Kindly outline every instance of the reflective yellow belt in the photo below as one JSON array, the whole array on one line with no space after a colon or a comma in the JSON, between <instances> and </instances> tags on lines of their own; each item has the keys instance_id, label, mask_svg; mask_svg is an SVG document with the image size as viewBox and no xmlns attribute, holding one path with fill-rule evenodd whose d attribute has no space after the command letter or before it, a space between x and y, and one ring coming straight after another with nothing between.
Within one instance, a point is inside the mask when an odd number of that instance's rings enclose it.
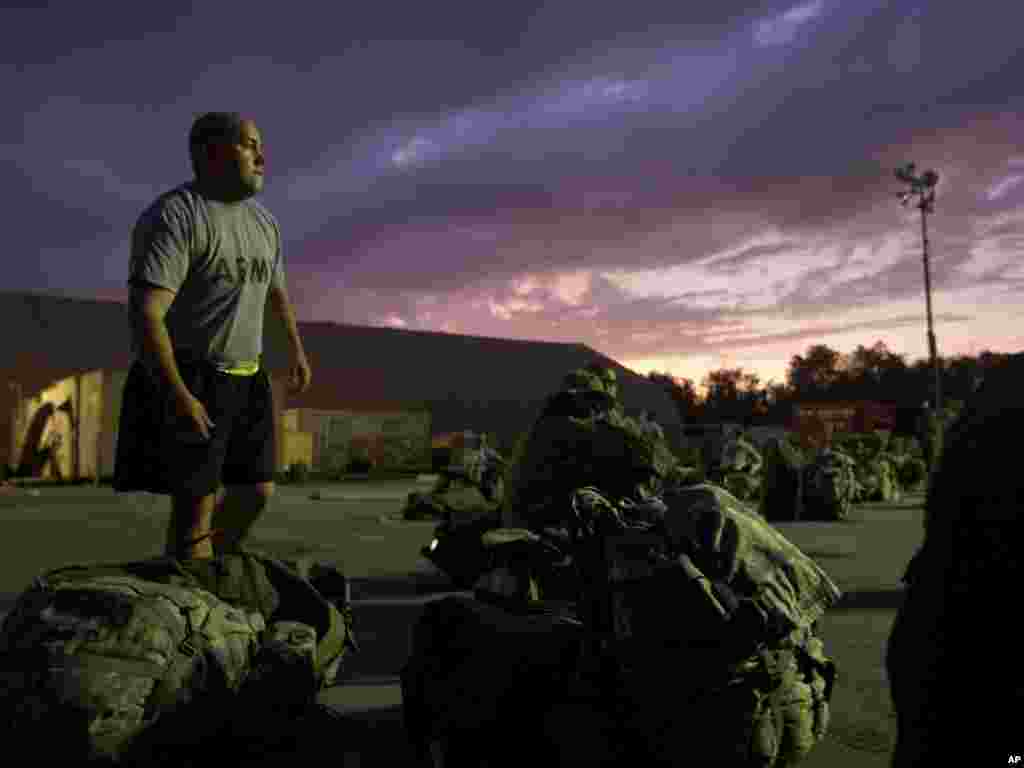
<instances>
[{"instance_id":1,"label":"reflective yellow belt","mask_svg":"<svg viewBox=\"0 0 1024 768\"><path fill-rule=\"evenodd\" d=\"M255 374L259 371L259 361L248 362L240 363L234 366L228 366L218 365L217 370L224 373L241 376L251 376Z\"/></svg>"}]
</instances>

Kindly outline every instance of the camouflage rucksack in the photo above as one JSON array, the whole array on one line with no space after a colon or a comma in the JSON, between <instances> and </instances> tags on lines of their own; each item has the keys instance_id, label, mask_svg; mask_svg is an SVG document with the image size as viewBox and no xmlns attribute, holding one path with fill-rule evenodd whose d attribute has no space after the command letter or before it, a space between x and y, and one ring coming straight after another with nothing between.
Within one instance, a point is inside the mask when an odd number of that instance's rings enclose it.
<instances>
[{"instance_id":1,"label":"camouflage rucksack","mask_svg":"<svg viewBox=\"0 0 1024 768\"><path fill-rule=\"evenodd\" d=\"M826 449L819 452L812 463L805 467L804 490L805 509L817 519L836 520L845 519L850 513L858 487L854 460L841 451Z\"/></svg>"},{"instance_id":2,"label":"camouflage rucksack","mask_svg":"<svg viewBox=\"0 0 1024 768\"><path fill-rule=\"evenodd\" d=\"M293 564L267 558L258 560L280 597L280 605L263 635L261 646L246 680L235 699L233 712L216 765L250 756L262 760L267 754L282 750L288 755L304 744L310 749L327 736L323 729L334 727L319 716L330 711L317 703L317 693L334 684L349 650L358 650L352 630L352 613L347 603L345 579L333 565L317 561L300 561Z\"/></svg>"},{"instance_id":3,"label":"camouflage rucksack","mask_svg":"<svg viewBox=\"0 0 1024 768\"><path fill-rule=\"evenodd\" d=\"M182 572L176 583L161 583L145 576L149 563L114 566L73 566L44 573L22 594L0 630L0 720L11 729L7 737L31 745L29 753L39 756L42 748L56 749L52 757L79 761L103 758L111 762L135 763L142 753L154 752L185 737L199 741L214 734L223 722L230 696L242 685L252 664L265 623L261 615L232 607L211 593L189 585L189 577Z\"/></svg>"},{"instance_id":4,"label":"camouflage rucksack","mask_svg":"<svg viewBox=\"0 0 1024 768\"><path fill-rule=\"evenodd\" d=\"M604 390L579 386L563 390L548 398L540 415L532 426L522 453L511 472L503 500L502 519L505 526L533 528L559 523L565 500L577 488L593 486L614 499L631 498L638 500L660 493L668 475L678 462L665 443L646 434L634 420L626 416L614 398Z\"/></svg>"},{"instance_id":5,"label":"camouflage rucksack","mask_svg":"<svg viewBox=\"0 0 1024 768\"><path fill-rule=\"evenodd\" d=\"M305 706L325 679L324 662L316 660L316 638L344 637L344 620L318 603L327 604L308 583L308 601L296 610L311 618L301 623L281 605L302 599L283 600L273 581L287 584L288 574L268 578L268 571L286 570L280 563L268 566L249 555L226 558L235 565L243 564L252 576L241 590L228 579L220 597L178 561L166 558L130 563L69 566L44 573L23 593L0 629L0 727L9 729L1 735L7 745L21 743L37 758L130 765L180 762L182 752L216 738L277 726L272 716ZM325 648L324 660L342 655Z\"/></svg>"},{"instance_id":6,"label":"camouflage rucksack","mask_svg":"<svg viewBox=\"0 0 1024 768\"><path fill-rule=\"evenodd\" d=\"M179 566L193 577L198 585L232 605L260 613L267 621L256 669L264 678L270 666L299 663L304 666L305 688L295 689L315 692L333 683L348 652L358 648L353 631L353 615L347 601L347 580L334 563L304 559L293 561L279 560L266 554L245 548L236 552L207 560L180 561Z\"/></svg>"}]
</instances>

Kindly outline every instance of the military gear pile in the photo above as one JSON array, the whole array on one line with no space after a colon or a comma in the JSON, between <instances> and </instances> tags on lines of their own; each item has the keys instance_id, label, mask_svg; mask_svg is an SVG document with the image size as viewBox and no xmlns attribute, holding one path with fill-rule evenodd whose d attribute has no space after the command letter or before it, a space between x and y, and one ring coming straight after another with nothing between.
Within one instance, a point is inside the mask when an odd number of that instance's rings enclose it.
<instances>
[{"instance_id":1,"label":"military gear pile","mask_svg":"<svg viewBox=\"0 0 1024 768\"><path fill-rule=\"evenodd\" d=\"M858 485L856 501L879 501L883 502L898 501L901 495L901 491L894 462L887 454L881 454L875 458L857 462L855 466L855 474Z\"/></svg>"},{"instance_id":2,"label":"military gear pile","mask_svg":"<svg viewBox=\"0 0 1024 768\"><path fill-rule=\"evenodd\" d=\"M640 500L660 493L668 476L678 462L665 442L647 434L634 419L625 416L611 391L615 390L605 379L584 371L575 371L567 377L566 388L549 398L530 432L522 455L512 470L502 514L503 523L510 526L543 527L572 491L585 486L596 486L616 499L630 498Z\"/></svg>"},{"instance_id":3,"label":"military gear pile","mask_svg":"<svg viewBox=\"0 0 1024 768\"><path fill-rule=\"evenodd\" d=\"M848 517L856 495L858 486L855 470L856 462L851 457L840 451L826 448L819 452L813 461L805 467L804 484L804 506L809 518L824 520L842 520Z\"/></svg>"},{"instance_id":4,"label":"military gear pile","mask_svg":"<svg viewBox=\"0 0 1024 768\"><path fill-rule=\"evenodd\" d=\"M481 573L474 584L475 600L441 601L430 605L414 628L410 659L402 674L403 700L409 733L420 752L458 763L460 743L508 743L507 733L530 734L502 752L510 764L526 759L564 765L596 761L618 765L674 765L693 753L730 766L783 766L798 761L825 735L835 668L816 633L816 620L842 596L827 574L747 504L716 484L694 482L661 441L651 441L638 424L624 415L607 380L596 370L573 371L542 411L513 470L501 528L481 529L475 540L461 540L467 560ZM736 441L725 465L756 471L760 456ZM799 498L799 481L789 491Z\"/></svg>"},{"instance_id":5,"label":"military gear pile","mask_svg":"<svg viewBox=\"0 0 1024 768\"><path fill-rule=\"evenodd\" d=\"M725 487L732 494L743 501L754 501L759 497L762 483L762 471L763 461L760 453L754 445L741 434L723 434L720 439L710 440L705 450L705 460L708 479Z\"/></svg>"},{"instance_id":6,"label":"military gear pile","mask_svg":"<svg viewBox=\"0 0 1024 768\"><path fill-rule=\"evenodd\" d=\"M352 641L349 618L323 598L312 585L274 559L241 552L210 561L181 561L165 558L130 563L71 566L43 573L20 598L0 628L0 720L8 730L6 743L26 743L26 754L47 755L77 764L90 759L122 764L180 764L182 753L210 739L243 732L250 744L257 733L269 743L287 724L280 717L301 712L323 686L331 684Z\"/></svg>"},{"instance_id":7,"label":"military gear pile","mask_svg":"<svg viewBox=\"0 0 1024 768\"><path fill-rule=\"evenodd\" d=\"M121 568L72 567L46 573L23 595L4 623L0 636L5 714L16 740L32 732L67 751L67 758L133 760L137 752L168 747L181 739L209 737L224 725L231 695L239 690L251 668L265 624L262 615L234 608L209 592L186 585L187 577L175 584L152 581L147 565Z\"/></svg>"},{"instance_id":8,"label":"military gear pile","mask_svg":"<svg viewBox=\"0 0 1024 768\"><path fill-rule=\"evenodd\" d=\"M740 473L757 474L761 469L763 461L761 456L757 449L751 442L741 435L736 435L725 442L721 463L722 470L727 474L732 473Z\"/></svg>"},{"instance_id":9,"label":"military gear pile","mask_svg":"<svg viewBox=\"0 0 1024 768\"><path fill-rule=\"evenodd\" d=\"M426 493L415 491L409 493L402 515L405 520L444 520L467 521L478 519L498 519L500 506L499 502L487 498L479 487L468 482L455 479L442 478L434 489Z\"/></svg>"},{"instance_id":10,"label":"military gear pile","mask_svg":"<svg viewBox=\"0 0 1024 768\"><path fill-rule=\"evenodd\" d=\"M428 492L410 492L403 510L403 517L408 520L451 519L472 519L480 517L497 517L504 492L504 477L505 461L499 453L490 448L482 438L479 446L463 446L453 458L453 463L442 471L434 487Z\"/></svg>"},{"instance_id":11,"label":"military gear pile","mask_svg":"<svg viewBox=\"0 0 1024 768\"><path fill-rule=\"evenodd\" d=\"M682 487L693 485L702 482L704 473L697 467L687 466L677 464L670 469L665 480L665 488Z\"/></svg>"},{"instance_id":12,"label":"military gear pile","mask_svg":"<svg viewBox=\"0 0 1024 768\"><path fill-rule=\"evenodd\" d=\"M820 566L762 518L750 513L750 508L717 486L708 484L668 492L663 499L668 508L664 522L676 547L693 547L693 559L709 576L743 584L758 595L759 602L782 634L808 627L841 598L841 593Z\"/></svg>"},{"instance_id":13,"label":"military gear pile","mask_svg":"<svg viewBox=\"0 0 1024 768\"><path fill-rule=\"evenodd\" d=\"M683 752L723 756L733 766L783 764L806 753L826 733L833 667L814 631L814 622L841 594L820 567L725 490L709 484L667 492L662 500L616 504L594 487L577 489L563 507L563 522L576 546L561 544L561 556L570 555L579 576L575 606L565 615L565 602L547 600L544 569L557 560L555 539L543 532L497 528L484 534L481 548L501 553L477 584L477 601L465 601L460 610L488 616L489 631L479 619L442 622L431 614L441 606L436 602L416 626L410 662L403 672L403 696L408 696L407 717L414 740L425 752L431 742L453 743L466 736L465 727L483 732L513 729L537 734L535 756L560 741L547 725L523 721L523 709L535 718L539 710L522 702L543 700L550 713L569 703L588 679L595 711L576 709L576 715L626 724L617 740L634 746L630 760L663 760ZM619 671L613 686L594 666L603 654ZM515 674L543 681L545 694L538 699ZM561 640L547 643L542 636L557 632Z\"/></svg>"},{"instance_id":14,"label":"military gear pile","mask_svg":"<svg viewBox=\"0 0 1024 768\"><path fill-rule=\"evenodd\" d=\"M833 449L850 457L855 463L854 470L856 481L854 502L898 502L905 493L923 490L927 477L927 469L923 459L913 453L919 449L914 442L901 438L886 437L885 433L876 432L863 434L844 434L834 441Z\"/></svg>"},{"instance_id":15,"label":"military gear pile","mask_svg":"<svg viewBox=\"0 0 1024 768\"><path fill-rule=\"evenodd\" d=\"M539 732L544 702L554 700L565 690L573 674L578 648L579 622L569 617L543 612L512 612L487 602L459 597L449 597L428 603L413 628L410 659L400 674L405 725L410 740L422 753L429 749L431 743L443 740L452 745L464 741L475 750L486 744L500 745L502 750L516 748L507 738L512 723L517 735ZM535 743L528 745L535 759L541 760L544 752L534 753Z\"/></svg>"},{"instance_id":16,"label":"military gear pile","mask_svg":"<svg viewBox=\"0 0 1024 768\"><path fill-rule=\"evenodd\" d=\"M421 549L421 554L447 575L458 588L470 590L490 564L490 556L481 546L481 537L484 533L497 527L498 523L494 518L482 517L459 524L453 519L446 520L435 528L432 541Z\"/></svg>"},{"instance_id":17,"label":"military gear pile","mask_svg":"<svg viewBox=\"0 0 1024 768\"><path fill-rule=\"evenodd\" d=\"M911 492L923 490L927 479L927 466L923 459L910 456L899 456L897 460L897 478L900 486L904 491Z\"/></svg>"},{"instance_id":18,"label":"military gear pile","mask_svg":"<svg viewBox=\"0 0 1024 768\"><path fill-rule=\"evenodd\" d=\"M663 518L668 551L683 553L649 570L618 567L633 576L618 580L627 588L617 624L630 626L630 638L621 648L630 671L626 678L635 727L645 727L646 741L655 759L666 760L683 753L717 755L734 765L786 764L806 754L825 734L834 669L813 629L816 621L842 594L818 565L724 489L708 484L665 493ZM675 698L686 691L685 705ZM650 727L653 722L664 722L663 728Z\"/></svg>"}]
</instances>

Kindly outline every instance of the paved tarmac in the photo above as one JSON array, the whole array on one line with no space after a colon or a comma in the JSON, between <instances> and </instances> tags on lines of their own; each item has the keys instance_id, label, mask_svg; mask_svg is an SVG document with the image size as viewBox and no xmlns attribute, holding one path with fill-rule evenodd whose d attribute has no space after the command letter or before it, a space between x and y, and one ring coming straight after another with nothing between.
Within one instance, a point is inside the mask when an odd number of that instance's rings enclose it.
<instances>
[{"instance_id":1,"label":"paved tarmac","mask_svg":"<svg viewBox=\"0 0 1024 768\"><path fill-rule=\"evenodd\" d=\"M408 630L425 601L444 592L446 582L417 551L431 537L432 523L402 521L398 512L407 492L425 486L408 481L323 487L280 486L274 502L253 533L253 545L281 556L305 555L338 561L353 581L358 637L363 649L346 668L346 684L325 693L325 701L360 723L364 738L347 740L337 759L344 766L405 766L410 758L401 727L398 673L407 655ZM809 768L880 768L889 764L895 725L884 668L884 647L902 592L900 577L922 534L921 497L912 497L902 504L857 506L850 520L840 523L790 523L777 526L788 538L818 560L845 593L842 601L821 622L827 652L837 661L839 673L832 704L832 721L828 735L804 764ZM38 488L37 496L21 490L0 494L0 613L38 572L72 562L133 560L157 554L161 548L170 501L146 494L116 494L106 487ZM309 498L321 489L321 501Z\"/></svg>"}]
</instances>

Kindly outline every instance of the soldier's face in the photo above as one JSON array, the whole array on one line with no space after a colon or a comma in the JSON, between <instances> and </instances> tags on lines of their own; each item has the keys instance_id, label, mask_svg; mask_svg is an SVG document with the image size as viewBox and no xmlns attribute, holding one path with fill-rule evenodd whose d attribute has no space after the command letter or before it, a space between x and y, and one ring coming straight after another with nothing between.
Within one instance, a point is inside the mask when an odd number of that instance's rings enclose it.
<instances>
[{"instance_id":1,"label":"soldier's face","mask_svg":"<svg viewBox=\"0 0 1024 768\"><path fill-rule=\"evenodd\" d=\"M241 198L251 197L262 190L265 158L261 135L253 121L246 120L242 122L237 140L210 145L209 158L209 175L236 197Z\"/></svg>"}]
</instances>

